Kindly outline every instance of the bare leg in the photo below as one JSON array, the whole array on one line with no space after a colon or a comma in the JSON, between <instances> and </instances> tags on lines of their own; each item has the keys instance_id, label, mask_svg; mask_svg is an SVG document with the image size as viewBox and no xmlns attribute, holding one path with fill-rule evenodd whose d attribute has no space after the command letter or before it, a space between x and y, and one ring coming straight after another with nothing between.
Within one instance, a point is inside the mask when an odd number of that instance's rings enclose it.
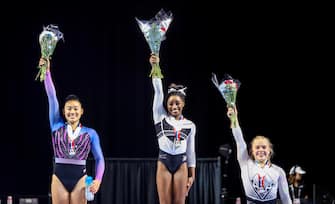
<instances>
[{"instance_id":1,"label":"bare leg","mask_svg":"<svg viewBox=\"0 0 335 204\"><path fill-rule=\"evenodd\" d=\"M157 164L156 181L160 204L171 204L172 198L172 176L171 174L162 162L158 161Z\"/></svg>"},{"instance_id":2,"label":"bare leg","mask_svg":"<svg viewBox=\"0 0 335 204\"><path fill-rule=\"evenodd\" d=\"M187 188L188 174L187 164L184 162L175 173L173 176L173 204L185 204Z\"/></svg>"},{"instance_id":3,"label":"bare leg","mask_svg":"<svg viewBox=\"0 0 335 204\"><path fill-rule=\"evenodd\" d=\"M78 182L74 188L70 195L70 198L71 204L86 204L87 202L85 196L85 180L86 176L83 176Z\"/></svg>"},{"instance_id":4,"label":"bare leg","mask_svg":"<svg viewBox=\"0 0 335 204\"><path fill-rule=\"evenodd\" d=\"M69 192L67 191L61 182L56 175L52 175L51 191L52 197L52 203L55 204L69 204L70 202Z\"/></svg>"}]
</instances>

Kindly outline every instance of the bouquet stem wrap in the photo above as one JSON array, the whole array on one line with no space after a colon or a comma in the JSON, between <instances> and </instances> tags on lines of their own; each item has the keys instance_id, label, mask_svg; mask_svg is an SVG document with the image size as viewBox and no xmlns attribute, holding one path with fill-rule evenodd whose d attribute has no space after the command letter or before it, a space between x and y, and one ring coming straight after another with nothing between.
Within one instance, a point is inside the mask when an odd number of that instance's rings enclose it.
<instances>
[{"instance_id":1,"label":"bouquet stem wrap","mask_svg":"<svg viewBox=\"0 0 335 204\"><path fill-rule=\"evenodd\" d=\"M160 67L158 63L154 64L153 64L149 77L156 78L164 78L162 72L161 74L161 70Z\"/></svg>"}]
</instances>

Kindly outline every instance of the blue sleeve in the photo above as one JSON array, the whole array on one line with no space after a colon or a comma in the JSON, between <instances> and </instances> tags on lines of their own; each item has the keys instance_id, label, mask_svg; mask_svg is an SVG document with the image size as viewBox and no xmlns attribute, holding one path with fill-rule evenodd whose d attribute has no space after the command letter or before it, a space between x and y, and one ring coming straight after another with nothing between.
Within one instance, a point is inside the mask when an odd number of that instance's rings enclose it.
<instances>
[{"instance_id":1,"label":"blue sleeve","mask_svg":"<svg viewBox=\"0 0 335 204\"><path fill-rule=\"evenodd\" d=\"M59 110L59 105L56 94L56 91L52 80L50 71L47 71L46 73L46 77L44 81L44 84L46 92L48 97L49 109L49 119L51 130L53 131L64 125L63 119L61 118Z\"/></svg>"},{"instance_id":2,"label":"blue sleeve","mask_svg":"<svg viewBox=\"0 0 335 204\"><path fill-rule=\"evenodd\" d=\"M91 131L89 132L91 139L90 137L91 141L92 153L94 157L95 161L95 173L96 171L95 179L101 181L104 173L105 167L105 163L103 153L101 148L100 141L99 137L97 133L94 129L88 129Z\"/></svg>"}]
</instances>

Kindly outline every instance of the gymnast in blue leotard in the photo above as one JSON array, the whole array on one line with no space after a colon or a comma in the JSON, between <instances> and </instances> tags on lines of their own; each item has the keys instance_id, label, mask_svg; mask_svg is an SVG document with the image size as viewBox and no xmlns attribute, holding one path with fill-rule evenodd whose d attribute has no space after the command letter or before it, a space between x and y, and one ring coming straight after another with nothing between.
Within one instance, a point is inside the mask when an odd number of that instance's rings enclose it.
<instances>
[{"instance_id":1,"label":"gymnast in blue leotard","mask_svg":"<svg viewBox=\"0 0 335 204\"><path fill-rule=\"evenodd\" d=\"M195 139L196 127L193 122L183 117L182 113L185 103L185 99L186 95L185 90L186 88L180 85L170 85L168 91L165 110L163 102L164 97L161 77L152 76L152 82L154 90L153 112L153 116L157 137L159 148L159 155L157 165L156 182L160 203L165 203L184 204L187 195L192 185L195 178L196 159L195 150ZM152 66L159 63L159 57L152 54L149 60Z\"/></svg>"},{"instance_id":2,"label":"gymnast in blue leotard","mask_svg":"<svg viewBox=\"0 0 335 204\"><path fill-rule=\"evenodd\" d=\"M78 97L74 95L70 95L66 98L63 113L66 120L65 122L61 116L61 115L54 85L51 77L50 66L50 60L41 58L40 61L40 66L47 64L47 70L44 82L45 89L48 97L49 109L49 115L54 155L54 168L51 185L52 201L53 204L69 203L75 203L82 204L87 203L85 196L85 185L84 180L86 176L86 161L90 152L92 152L95 160L95 169L96 175L90 190L91 192L96 193L99 189L105 168L105 164L98 134L94 129L83 126L80 122L80 119L83 113L83 107Z\"/></svg>"}]
</instances>

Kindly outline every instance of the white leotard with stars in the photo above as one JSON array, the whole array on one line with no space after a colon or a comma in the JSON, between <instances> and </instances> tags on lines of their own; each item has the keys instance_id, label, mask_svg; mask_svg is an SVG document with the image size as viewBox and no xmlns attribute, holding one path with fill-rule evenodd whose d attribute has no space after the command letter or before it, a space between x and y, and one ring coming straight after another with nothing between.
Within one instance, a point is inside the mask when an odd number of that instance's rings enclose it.
<instances>
[{"instance_id":1,"label":"white leotard with stars","mask_svg":"<svg viewBox=\"0 0 335 204\"><path fill-rule=\"evenodd\" d=\"M286 175L283 169L277 165L271 164L267 164L263 167L261 167L253 160L249 157L248 153L247 146L243 138L243 135L240 127L231 129L237 146L237 157L241 170L241 177L243 184L244 189L246 196L254 200L266 203L268 201L277 199L277 194L278 190L282 204L293 204L289 196L288 184L286 179Z\"/></svg>"}]
</instances>

